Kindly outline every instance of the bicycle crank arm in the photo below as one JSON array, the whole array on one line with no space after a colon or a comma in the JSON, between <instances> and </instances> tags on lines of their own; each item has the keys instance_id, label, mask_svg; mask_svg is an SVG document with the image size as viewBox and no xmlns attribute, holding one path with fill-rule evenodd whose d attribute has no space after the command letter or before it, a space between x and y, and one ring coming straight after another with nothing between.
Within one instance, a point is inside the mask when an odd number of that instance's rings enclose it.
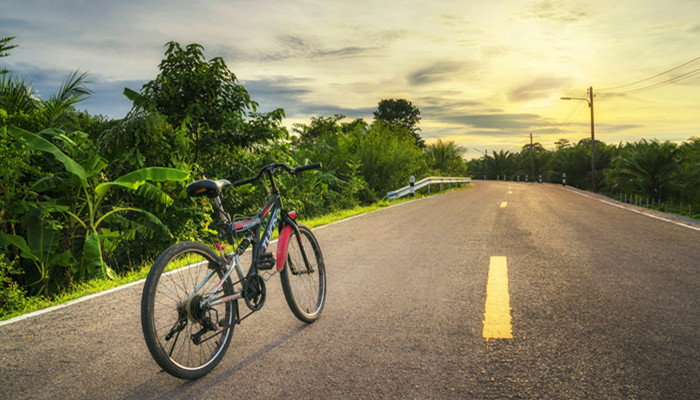
<instances>
[{"instance_id":1,"label":"bicycle crank arm","mask_svg":"<svg viewBox=\"0 0 700 400\"><path fill-rule=\"evenodd\" d=\"M308 266L310 267L306 270L299 271L297 270L292 270L292 274L294 275L298 275L313 274L315 271L312 267Z\"/></svg>"}]
</instances>

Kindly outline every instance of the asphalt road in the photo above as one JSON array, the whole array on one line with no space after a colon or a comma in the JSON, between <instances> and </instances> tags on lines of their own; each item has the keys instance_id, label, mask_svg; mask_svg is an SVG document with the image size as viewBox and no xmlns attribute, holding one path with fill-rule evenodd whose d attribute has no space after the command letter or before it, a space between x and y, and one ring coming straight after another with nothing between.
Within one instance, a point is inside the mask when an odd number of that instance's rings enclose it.
<instances>
[{"instance_id":1,"label":"asphalt road","mask_svg":"<svg viewBox=\"0 0 700 400\"><path fill-rule=\"evenodd\" d=\"M24 320L0 326L0 399L289 399L521 399L700 399L700 231L619 208L561 186L506 182L477 182L475 187L392 207L314 231L324 251L328 276L328 299L322 317L312 325L301 324L288 309L277 276L268 281L268 299L264 308L238 326L225 359L206 377L189 383L162 373L146 349L140 326L140 284ZM483 330L490 261L492 256L506 257L512 339L484 339Z\"/></svg>"}]
</instances>

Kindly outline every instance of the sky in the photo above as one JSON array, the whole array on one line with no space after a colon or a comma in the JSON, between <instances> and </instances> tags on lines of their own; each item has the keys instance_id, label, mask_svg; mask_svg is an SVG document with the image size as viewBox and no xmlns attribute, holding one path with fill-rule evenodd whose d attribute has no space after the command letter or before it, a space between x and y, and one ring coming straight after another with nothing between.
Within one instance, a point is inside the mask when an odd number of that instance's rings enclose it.
<instances>
[{"instance_id":1,"label":"sky","mask_svg":"<svg viewBox=\"0 0 700 400\"><path fill-rule=\"evenodd\" d=\"M500 150L519 151L531 138L550 150L561 137L573 143L590 136L590 113L587 100L564 100L560 97L584 98L592 86L596 138L610 144L654 139L681 142L700 133L700 0L488 0L379 1L229 0L106 0L0 0L0 37L16 36L11 56L0 59L0 66L31 82L40 97L50 97L73 70L89 73L93 95L77 107L113 118L123 118L132 104L122 95L125 87L136 90L157 76L167 41L202 44L207 59L221 57L259 105L259 111L286 110L285 126L309 122L311 117L345 114L348 121L359 117L371 122L380 99L405 98L421 110L420 133L428 144L440 138L462 145L467 159Z\"/></svg>"}]
</instances>

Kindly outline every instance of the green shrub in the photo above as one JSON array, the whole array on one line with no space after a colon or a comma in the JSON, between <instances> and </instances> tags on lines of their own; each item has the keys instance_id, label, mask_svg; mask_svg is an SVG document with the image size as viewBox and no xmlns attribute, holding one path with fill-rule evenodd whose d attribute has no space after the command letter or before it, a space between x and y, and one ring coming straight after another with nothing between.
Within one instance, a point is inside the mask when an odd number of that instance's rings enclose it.
<instances>
[{"instance_id":1,"label":"green shrub","mask_svg":"<svg viewBox=\"0 0 700 400\"><path fill-rule=\"evenodd\" d=\"M20 311L24 309L26 301L26 293L19 284L14 279L23 272L17 262L8 260L4 254L0 253L0 319L3 319L7 316Z\"/></svg>"}]
</instances>

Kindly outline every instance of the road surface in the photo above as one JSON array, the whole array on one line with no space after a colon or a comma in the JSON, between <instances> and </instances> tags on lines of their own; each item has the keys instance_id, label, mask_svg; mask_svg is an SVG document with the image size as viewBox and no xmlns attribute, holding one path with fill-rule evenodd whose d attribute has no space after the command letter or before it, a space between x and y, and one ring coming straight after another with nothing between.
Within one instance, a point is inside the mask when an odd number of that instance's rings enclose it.
<instances>
[{"instance_id":1,"label":"road surface","mask_svg":"<svg viewBox=\"0 0 700 400\"><path fill-rule=\"evenodd\" d=\"M403 204L315 230L325 255L328 277L327 302L321 319L309 326L298 321L288 309L277 276L268 281L268 299L264 308L237 327L226 357L208 376L193 382L178 380L161 371L146 349L139 324L142 283L40 315L0 326L0 399L421 399L700 399L700 231L606 203L583 192L554 185L507 182L476 182L476 187Z\"/></svg>"}]
</instances>

